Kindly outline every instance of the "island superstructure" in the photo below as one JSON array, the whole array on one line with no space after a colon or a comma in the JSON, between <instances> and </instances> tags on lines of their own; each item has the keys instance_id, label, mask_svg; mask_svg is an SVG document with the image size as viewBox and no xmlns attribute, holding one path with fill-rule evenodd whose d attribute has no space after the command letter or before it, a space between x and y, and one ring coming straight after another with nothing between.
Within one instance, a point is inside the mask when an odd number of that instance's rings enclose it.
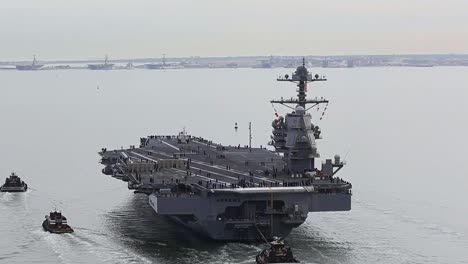
<instances>
[{"instance_id":1,"label":"island superstructure","mask_svg":"<svg viewBox=\"0 0 468 264\"><path fill-rule=\"evenodd\" d=\"M292 108L292 112L283 117L278 115L272 122L273 129L270 143L275 150L269 150L263 147L257 148L249 146L226 146L201 137L191 136L184 131L176 135L152 135L140 139L139 146L131 146L127 149L108 150L104 147L99 153L104 166L103 173L128 182L128 188L138 193L145 193L149 195L149 203L157 214L167 216L196 232L215 240L234 241L246 241L271 240L275 237L286 237L292 229L301 225L312 212L337 211L349 211L351 207L351 184L335 175L345 165L338 155L331 159L324 159L319 169L316 161L320 157L317 147L317 140L321 138L321 129L312 123L312 117L308 110L320 104L329 104L327 99L306 99L307 83L326 80L318 75L312 76L303 63L291 76L286 75L277 80L297 84L297 98L286 100L271 100L272 104L281 104Z\"/></svg>"}]
</instances>

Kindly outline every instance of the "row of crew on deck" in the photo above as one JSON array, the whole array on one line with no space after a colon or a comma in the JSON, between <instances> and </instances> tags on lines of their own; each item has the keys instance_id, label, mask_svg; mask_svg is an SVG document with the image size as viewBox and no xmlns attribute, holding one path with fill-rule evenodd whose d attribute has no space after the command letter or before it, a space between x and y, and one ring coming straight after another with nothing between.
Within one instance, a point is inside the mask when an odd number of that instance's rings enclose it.
<instances>
[{"instance_id":1,"label":"row of crew on deck","mask_svg":"<svg viewBox=\"0 0 468 264\"><path fill-rule=\"evenodd\" d=\"M208 189L232 189L241 188L264 187L291 187L312 186L316 187L320 193L349 193L352 187L350 183L339 178L330 178L330 183L341 183L346 185L350 188L342 188L342 186L337 187L332 185L327 185L324 183L318 184L314 184L313 180L293 181L282 181L284 182L274 181L266 182L264 181L256 183L252 180L248 181L242 179L236 183L232 183L220 182L219 183L217 179L213 180L212 179L204 181L205 180L198 180L197 184Z\"/></svg>"}]
</instances>

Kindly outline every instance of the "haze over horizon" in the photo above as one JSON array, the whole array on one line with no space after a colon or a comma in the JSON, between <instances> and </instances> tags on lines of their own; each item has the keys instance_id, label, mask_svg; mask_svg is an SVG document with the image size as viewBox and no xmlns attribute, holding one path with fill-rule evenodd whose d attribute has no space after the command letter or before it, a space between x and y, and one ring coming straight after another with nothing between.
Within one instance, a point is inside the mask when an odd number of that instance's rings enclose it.
<instances>
[{"instance_id":1,"label":"haze over horizon","mask_svg":"<svg viewBox=\"0 0 468 264\"><path fill-rule=\"evenodd\" d=\"M351 2L332 0L292 0L288 1L260 0L253 1L179 0L174 1L146 0L125 1L121 0L102 0L97 2L90 0L73 1L45 0L20 0L4 2L0 10L0 31L2 35L2 48L0 52L0 61L11 60L30 60L34 53L41 60L100 59L107 53L111 59L161 57L163 53L170 57L199 56L304 55L406 54L457 53L468 53L468 15L468 1L458 0L404 0L387 1L379 0L358 0Z\"/></svg>"}]
</instances>

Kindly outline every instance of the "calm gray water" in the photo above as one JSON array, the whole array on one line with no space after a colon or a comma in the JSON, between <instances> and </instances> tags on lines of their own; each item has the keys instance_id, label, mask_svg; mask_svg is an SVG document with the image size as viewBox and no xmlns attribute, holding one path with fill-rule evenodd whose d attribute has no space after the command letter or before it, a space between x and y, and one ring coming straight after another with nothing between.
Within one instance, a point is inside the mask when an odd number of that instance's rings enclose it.
<instances>
[{"instance_id":1,"label":"calm gray water","mask_svg":"<svg viewBox=\"0 0 468 264\"><path fill-rule=\"evenodd\" d=\"M291 73L293 69L200 69L202 70L132 71L44 71L32 72L0 71L0 181L15 170L32 188L23 194L0 194L0 263L253 263L255 254L266 245L261 244L217 243L205 240L155 214L148 205L146 195L131 193L124 183L101 174L97 152L101 147L116 148L139 143L139 137L151 134L175 134L185 127L190 134L212 139L225 144L248 144L248 121L253 122L253 145L267 145L274 113L269 99L294 96L296 87L274 81L279 74ZM331 102L323 120L318 122L324 134L318 146L323 158L339 153L348 163L339 175L354 184L353 208L350 212L309 214L306 223L294 230L288 239L298 259L310 263L468 263L468 176L467 139L468 91L466 87L468 72L466 67L384 68L316 69L328 77L329 81L308 87L311 96L326 96ZM75 234L57 235L46 233L40 228L44 215L54 208L61 209L75 229ZM234 122L239 123L239 131L234 133ZM312 109L316 121L319 112ZM281 114L288 109L277 107Z\"/></svg>"}]
</instances>

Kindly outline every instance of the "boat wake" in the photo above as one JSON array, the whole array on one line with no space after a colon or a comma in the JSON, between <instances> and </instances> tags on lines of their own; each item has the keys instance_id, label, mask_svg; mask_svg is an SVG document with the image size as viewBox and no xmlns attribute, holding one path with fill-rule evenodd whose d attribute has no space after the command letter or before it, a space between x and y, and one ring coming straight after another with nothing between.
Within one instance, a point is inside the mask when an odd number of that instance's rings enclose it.
<instances>
[{"instance_id":1,"label":"boat wake","mask_svg":"<svg viewBox=\"0 0 468 264\"><path fill-rule=\"evenodd\" d=\"M36 231L51 249L63 263L152 263L152 261L132 251L113 242L109 237L104 234L80 227L75 228L75 233L65 234L53 234L46 232L41 229ZM82 253L86 251L86 255Z\"/></svg>"}]
</instances>

